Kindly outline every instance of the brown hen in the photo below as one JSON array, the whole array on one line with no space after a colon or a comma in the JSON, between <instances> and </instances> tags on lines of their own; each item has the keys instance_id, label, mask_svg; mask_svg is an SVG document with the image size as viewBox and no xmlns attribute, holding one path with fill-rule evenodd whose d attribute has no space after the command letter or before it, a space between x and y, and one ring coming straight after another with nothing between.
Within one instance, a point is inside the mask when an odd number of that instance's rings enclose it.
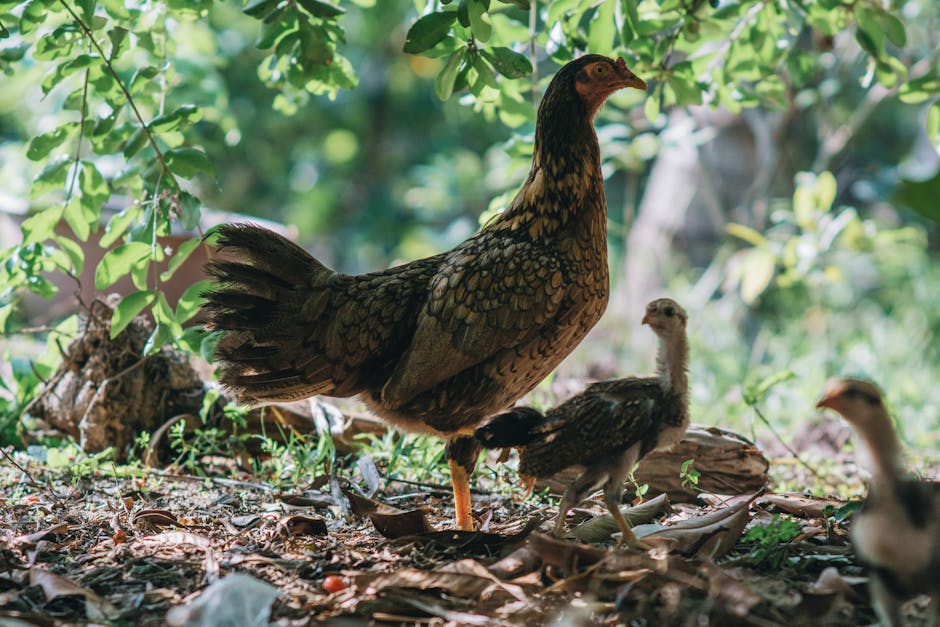
<instances>
[{"instance_id":1,"label":"brown hen","mask_svg":"<svg viewBox=\"0 0 940 627\"><path fill-rule=\"evenodd\" d=\"M642 323L648 324L659 337L656 377L631 377L591 384L586 390L542 415L531 408L521 407L493 417L475 431L477 440L487 448L520 447L519 473L530 489L537 478L548 478L569 467L580 467L582 471L563 496L554 530L556 536L562 535L567 512L585 498L592 489L603 484L605 504L622 532L621 543L642 547L620 511L625 479L639 460L653 450L669 448L681 440L689 424L688 399L686 312L673 300L664 297L648 304Z\"/></svg>"},{"instance_id":2,"label":"brown hen","mask_svg":"<svg viewBox=\"0 0 940 627\"><path fill-rule=\"evenodd\" d=\"M446 455L451 468L457 525L472 530L468 481L480 449L471 436L476 425L488 415L506 408L534 387L566 357L602 315L608 299L605 196L593 115L609 94L624 87L647 87L619 60L589 54L564 66L551 81L538 111L533 162L528 178L505 212L453 250L382 271L356 276L341 274L326 267L296 245L268 230L250 225L227 225L217 229L218 245L228 259L210 263L207 271L217 279L216 287L205 295L209 327L223 332L216 351L219 380L243 402L294 400L320 394L341 397L359 394L374 413L405 430L435 434L447 440Z\"/></svg>"}]
</instances>

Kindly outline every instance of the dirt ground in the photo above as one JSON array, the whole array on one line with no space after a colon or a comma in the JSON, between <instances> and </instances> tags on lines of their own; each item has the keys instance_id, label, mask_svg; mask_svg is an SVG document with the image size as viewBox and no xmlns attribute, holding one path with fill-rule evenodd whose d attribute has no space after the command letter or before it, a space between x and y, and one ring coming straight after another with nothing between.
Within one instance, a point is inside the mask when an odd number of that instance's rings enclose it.
<instances>
[{"instance_id":1,"label":"dirt ground","mask_svg":"<svg viewBox=\"0 0 940 627\"><path fill-rule=\"evenodd\" d=\"M282 625L390 623L493 625L517 624L742 625L863 625L873 623L864 574L847 542L845 501L780 494L723 498L703 494L697 503L673 503L648 495L633 524L654 521L673 528L650 552L616 548L600 503L586 502L569 516L569 527L592 542L546 536L555 512L553 501L543 495L520 501L481 472L474 504L480 532L451 532L452 503L445 485L388 482L369 499L362 486L347 478L324 479L318 486L283 493L246 479L208 478L103 465L73 479L23 454L1 460L0 475L5 494L0 511L0 625L39 625L98 623L121 625L208 624L263 624L270 606L270 620ZM810 482L799 464L774 464L775 483ZM906 609L915 623L925 601L913 600ZM838 460L847 477L856 472L849 459ZM260 623L249 618L260 610Z\"/></svg>"}]
</instances>

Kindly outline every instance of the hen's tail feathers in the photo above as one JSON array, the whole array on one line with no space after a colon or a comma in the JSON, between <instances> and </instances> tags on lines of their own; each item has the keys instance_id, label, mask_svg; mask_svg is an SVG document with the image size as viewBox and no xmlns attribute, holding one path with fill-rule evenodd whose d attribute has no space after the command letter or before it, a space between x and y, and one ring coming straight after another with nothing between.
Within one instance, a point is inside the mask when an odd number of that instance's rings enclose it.
<instances>
[{"instance_id":1,"label":"hen's tail feathers","mask_svg":"<svg viewBox=\"0 0 940 627\"><path fill-rule=\"evenodd\" d=\"M485 423L476 429L474 437L484 448L493 449L525 446L533 441L540 433L538 428L546 419L541 412L529 407L517 407L494 416Z\"/></svg>"},{"instance_id":2,"label":"hen's tail feathers","mask_svg":"<svg viewBox=\"0 0 940 627\"><path fill-rule=\"evenodd\" d=\"M216 230L218 247L226 259L213 260L206 267L206 272L217 280L213 289L203 294L209 329L224 331L216 347L216 361L220 364L219 380L242 401L294 400L329 391L332 386L328 379L327 364L319 364L317 354L304 354L302 340L309 331L310 321L315 320L326 306L330 295L325 282L333 273L299 246L275 233L251 224L223 225Z\"/></svg>"}]
</instances>

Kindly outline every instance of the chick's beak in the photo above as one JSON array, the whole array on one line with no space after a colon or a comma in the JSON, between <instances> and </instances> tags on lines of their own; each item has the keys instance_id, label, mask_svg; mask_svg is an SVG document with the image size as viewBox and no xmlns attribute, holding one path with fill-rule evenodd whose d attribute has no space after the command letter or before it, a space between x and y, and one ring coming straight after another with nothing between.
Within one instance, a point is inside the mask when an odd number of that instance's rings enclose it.
<instances>
[{"instance_id":1,"label":"chick's beak","mask_svg":"<svg viewBox=\"0 0 940 627\"><path fill-rule=\"evenodd\" d=\"M842 394L845 391L839 381L835 379L831 379L826 384L822 396L818 401L816 405L817 409L827 408L834 409L838 402L838 399Z\"/></svg>"},{"instance_id":2,"label":"chick's beak","mask_svg":"<svg viewBox=\"0 0 940 627\"><path fill-rule=\"evenodd\" d=\"M642 325L651 325L652 320L649 314L647 314L649 313L645 314L641 322Z\"/></svg>"},{"instance_id":3,"label":"chick's beak","mask_svg":"<svg viewBox=\"0 0 940 627\"><path fill-rule=\"evenodd\" d=\"M832 402L834 398L832 394L828 394L820 398L816 404L816 408L819 409L828 408L832 408Z\"/></svg>"},{"instance_id":4,"label":"chick's beak","mask_svg":"<svg viewBox=\"0 0 940 627\"><path fill-rule=\"evenodd\" d=\"M622 57L617 59L617 66L621 88L630 87L642 90L647 90L647 83L635 75L626 65L625 61Z\"/></svg>"}]
</instances>

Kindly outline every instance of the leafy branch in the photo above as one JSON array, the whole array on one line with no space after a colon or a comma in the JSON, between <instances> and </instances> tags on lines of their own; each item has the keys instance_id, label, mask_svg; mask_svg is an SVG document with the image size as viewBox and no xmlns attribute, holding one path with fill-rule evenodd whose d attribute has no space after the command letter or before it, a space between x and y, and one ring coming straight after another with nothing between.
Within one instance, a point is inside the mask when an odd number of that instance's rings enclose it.
<instances>
[{"instance_id":1,"label":"leafy branch","mask_svg":"<svg viewBox=\"0 0 940 627\"><path fill-rule=\"evenodd\" d=\"M116 71L109 56L105 54L104 50L98 42L90 28L65 0L58 0L82 31L90 43L97 51L103 64L109 73L116 82L133 114L147 138L148 142L154 151L161 167L162 174L166 176L174 189L179 190L180 186L176 178L168 165L165 157L148 125L145 121L134 99L126 86Z\"/></svg>"}]
</instances>

